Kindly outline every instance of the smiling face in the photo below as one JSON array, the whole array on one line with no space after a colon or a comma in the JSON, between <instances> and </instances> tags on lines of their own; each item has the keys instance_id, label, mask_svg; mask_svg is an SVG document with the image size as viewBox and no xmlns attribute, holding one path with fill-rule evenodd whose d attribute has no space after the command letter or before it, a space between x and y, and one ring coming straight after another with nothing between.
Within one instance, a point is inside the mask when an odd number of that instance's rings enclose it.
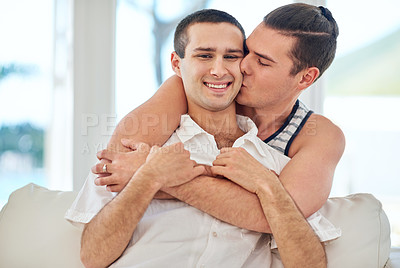
<instances>
[{"instance_id":1,"label":"smiling face","mask_svg":"<svg viewBox=\"0 0 400 268\"><path fill-rule=\"evenodd\" d=\"M242 84L242 75L240 69L240 62L243 57L243 36L240 30L232 24L223 22L224 23L196 23L188 27L188 37L189 41L185 50L185 57L181 58L174 52L172 56L172 66L177 75L182 78L188 102L188 106L189 112L204 110L211 111L221 111L234 104L233 102Z\"/></svg>"}]
</instances>

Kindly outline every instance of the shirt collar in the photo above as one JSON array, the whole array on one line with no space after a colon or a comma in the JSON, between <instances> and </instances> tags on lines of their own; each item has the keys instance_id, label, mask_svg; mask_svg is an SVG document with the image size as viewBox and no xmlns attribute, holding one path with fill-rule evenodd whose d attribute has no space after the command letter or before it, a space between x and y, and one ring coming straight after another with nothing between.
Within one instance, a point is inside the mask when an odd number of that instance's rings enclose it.
<instances>
[{"instance_id":1,"label":"shirt collar","mask_svg":"<svg viewBox=\"0 0 400 268\"><path fill-rule=\"evenodd\" d=\"M181 116L180 126L179 127L176 131L176 133L179 139L182 143L184 143L197 135L204 134L211 136L211 135L202 129L188 114L185 114Z\"/></svg>"},{"instance_id":2,"label":"shirt collar","mask_svg":"<svg viewBox=\"0 0 400 268\"><path fill-rule=\"evenodd\" d=\"M261 155L266 156L262 147L260 144L260 140L257 136L258 132L258 129L254 122L249 118L241 115L236 115L237 122L239 127L245 134L237 139L234 143L232 147L243 147L245 141L252 143ZM180 127L176 131L176 133L182 143L184 143L197 135L206 135L213 139L214 141L214 137L201 128L188 114L186 114L181 116Z\"/></svg>"}]
</instances>

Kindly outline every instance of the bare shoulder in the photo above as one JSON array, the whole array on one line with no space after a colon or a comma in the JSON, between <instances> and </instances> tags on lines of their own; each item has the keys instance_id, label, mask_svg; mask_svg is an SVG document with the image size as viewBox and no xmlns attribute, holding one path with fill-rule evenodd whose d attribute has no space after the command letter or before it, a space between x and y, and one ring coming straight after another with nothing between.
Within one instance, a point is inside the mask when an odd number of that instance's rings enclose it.
<instances>
[{"instance_id":1,"label":"bare shoulder","mask_svg":"<svg viewBox=\"0 0 400 268\"><path fill-rule=\"evenodd\" d=\"M305 132L302 131L298 134L302 135L306 135L310 136L321 137L328 136L328 138L334 138L340 140L340 139L344 139L344 135L341 129L335 124L330 120L324 116L317 114L313 113L310 117L305 124L304 128Z\"/></svg>"},{"instance_id":2,"label":"bare shoulder","mask_svg":"<svg viewBox=\"0 0 400 268\"><path fill-rule=\"evenodd\" d=\"M330 120L324 116L317 114L312 114L305 124L302 129L294 140L290 150L289 155L294 155L299 151L303 149L308 148L322 150L335 154L340 158L343 153L345 145L345 138L344 134L340 128Z\"/></svg>"}]
</instances>

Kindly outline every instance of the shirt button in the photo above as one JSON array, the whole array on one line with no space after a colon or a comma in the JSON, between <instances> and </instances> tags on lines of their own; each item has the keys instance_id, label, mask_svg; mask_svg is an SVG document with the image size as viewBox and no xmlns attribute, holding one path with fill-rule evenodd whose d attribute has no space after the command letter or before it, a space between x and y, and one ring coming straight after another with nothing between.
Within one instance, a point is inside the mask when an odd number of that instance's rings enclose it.
<instances>
[{"instance_id":1,"label":"shirt button","mask_svg":"<svg viewBox=\"0 0 400 268\"><path fill-rule=\"evenodd\" d=\"M217 232L213 232L212 234L215 238L216 237L218 236Z\"/></svg>"}]
</instances>

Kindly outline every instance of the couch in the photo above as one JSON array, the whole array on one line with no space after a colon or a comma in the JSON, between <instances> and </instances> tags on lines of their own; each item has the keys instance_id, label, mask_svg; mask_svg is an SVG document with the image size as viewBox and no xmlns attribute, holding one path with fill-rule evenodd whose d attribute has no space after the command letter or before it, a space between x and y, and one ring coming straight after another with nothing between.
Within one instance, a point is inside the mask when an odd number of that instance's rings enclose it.
<instances>
[{"instance_id":1,"label":"couch","mask_svg":"<svg viewBox=\"0 0 400 268\"><path fill-rule=\"evenodd\" d=\"M8 202L0 212L0 267L9 268L48 268L65 268L83 267L80 261L79 254L81 230L68 222L63 218L66 211L76 196L76 192L57 191L49 190L34 184L28 184L11 194ZM326 243L326 247L328 262L328 267L341 268L366 268L371 267L400 268L400 250L396 248L390 248L390 228L388 220L379 201L370 194L355 194L344 197L330 198L322 209L322 213L335 225L341 228L343 234L340 238Z\"/></svg>"}]
</instances>

